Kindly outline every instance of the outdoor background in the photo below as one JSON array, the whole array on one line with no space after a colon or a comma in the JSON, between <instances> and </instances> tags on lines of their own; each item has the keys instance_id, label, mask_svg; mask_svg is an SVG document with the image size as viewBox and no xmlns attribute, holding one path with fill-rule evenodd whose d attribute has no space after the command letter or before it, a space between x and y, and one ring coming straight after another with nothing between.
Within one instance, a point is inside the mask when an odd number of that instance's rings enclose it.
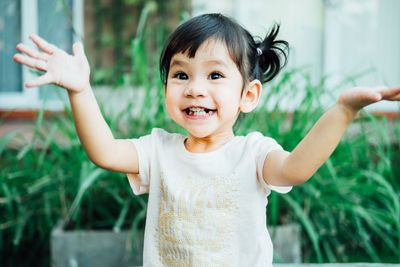
<instances>
[{"instance_id":1,"label":"outdoor background","mask_svg":"<svg viewBox=\"0 0 400 267\"><path fill-rule=\"evenodd\" d=\"M103 113L117 138L131 138L150 133L152 127L161 127L171 131L183 132L167 117L163 104L163 92L158 70L159 54L168 35L178 24L193 16L207 12L219 12L233 17L255 35L264 36L275 21L281 25L281 37L290 43L289 64L274 81L266 85L260 107L240 121L235 131L239 136L256 130L274 138L287 150L292 150L324 111L332 105L340 92L354 85L377 86L400 86L400 0L275 0L251 1L169 0L0 0L0 266L50 266L50 232L61 221L67 230L88 229L108 229L117 232L128 229L135 234L144 228L147 196L134 196L124 174L101 170L90 162L81 147L75 131L67 97L63 90L49 86L45 88L26 90L22 84L37 74L12 62L16 44L22 42L32 45L27 38L30 33L36 33L70 53L73 41L82 40L91 66L91 81ZM349 129L333 155L309 182L295 188L287 195L271 194L268 206L268 226L298 223L302 229L301 244L303 262L377 262L400 263L400 117L398 104L384 102L366 109Z\"/></svg>"}]
</instances>

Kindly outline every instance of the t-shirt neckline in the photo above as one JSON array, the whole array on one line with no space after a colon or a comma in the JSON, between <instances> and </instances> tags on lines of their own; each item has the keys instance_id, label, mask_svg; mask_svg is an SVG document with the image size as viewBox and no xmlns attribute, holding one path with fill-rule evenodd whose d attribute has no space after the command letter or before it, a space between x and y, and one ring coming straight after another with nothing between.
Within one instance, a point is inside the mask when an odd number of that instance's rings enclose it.
<instances>
[{"instance_id":1,"label":"t-shirt neckline","mask_svg":"<svg viewBox=\"0 0 400 267\"><path fill-rule=\"evenodd\" d=\"M200 159L201 158L206 158L208 159L224 151L236 141L238 137L236 136L235 136L230 140L221 146L214 150L207 152L191 152L186 149L185 144L185 140L189 137L182 135L179 141L179 149L182 154L187 157Z\"/></svg>"}]
</instances>

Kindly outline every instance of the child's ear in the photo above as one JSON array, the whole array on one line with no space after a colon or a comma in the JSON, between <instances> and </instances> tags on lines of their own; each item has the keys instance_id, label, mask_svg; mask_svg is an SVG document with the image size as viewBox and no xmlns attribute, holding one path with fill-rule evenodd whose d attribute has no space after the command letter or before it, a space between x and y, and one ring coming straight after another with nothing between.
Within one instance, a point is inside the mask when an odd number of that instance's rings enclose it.
<instances>
[{"instance_id":1,"label":"child's ear","mask_svg":"<svg viewBox=\"0 0 400 267\"><path fill-rule=\"evenodd\" d=\"M242 95L240 103L240 111L246 113L250 112L255 109L259 101L261 94L262 90L262 86L260 81L256 79L247 84L244 89L242 93Z\"/></svg>"}]
</instances>

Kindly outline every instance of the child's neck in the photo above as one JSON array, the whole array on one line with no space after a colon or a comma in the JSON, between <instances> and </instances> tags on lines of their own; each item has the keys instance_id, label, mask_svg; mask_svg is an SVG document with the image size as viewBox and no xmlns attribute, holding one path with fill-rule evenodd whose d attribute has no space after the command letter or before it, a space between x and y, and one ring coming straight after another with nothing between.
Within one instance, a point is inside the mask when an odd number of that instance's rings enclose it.
<instances>
[{"instance_id":1,"label":"child's neck","mask_svg":"<svg viewBox=\"0 0 400 267\"><path fill-rule=\"evenodd\" d=\"M190 152L197 153L203 153L210 152L216 150L224 145L234 138L234 136L233 132L223 132L225 133L221 133L205 137L199 138L189 134L187 139L186 139L184 144L186 149Z\"/></svg>"}]
</instances>

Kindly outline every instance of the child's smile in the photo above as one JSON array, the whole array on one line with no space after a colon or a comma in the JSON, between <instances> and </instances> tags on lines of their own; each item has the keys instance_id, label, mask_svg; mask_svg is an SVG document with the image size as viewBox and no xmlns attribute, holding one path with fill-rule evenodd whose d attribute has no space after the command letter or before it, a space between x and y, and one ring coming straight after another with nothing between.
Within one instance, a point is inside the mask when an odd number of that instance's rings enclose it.
<instances>
[{"instance_id":1,"label":"child's smile","mask_svg":"<svg viewBox=\"0 0 400 267\"><path fill-rule=\"evenodd\" d=\"M211 109L203 107L188 107L190 108L186 108L182 111L184 111L188 119L198 120L199 119L206 119L215 114L216 109Z\"/></svg>"}]
</instances>

